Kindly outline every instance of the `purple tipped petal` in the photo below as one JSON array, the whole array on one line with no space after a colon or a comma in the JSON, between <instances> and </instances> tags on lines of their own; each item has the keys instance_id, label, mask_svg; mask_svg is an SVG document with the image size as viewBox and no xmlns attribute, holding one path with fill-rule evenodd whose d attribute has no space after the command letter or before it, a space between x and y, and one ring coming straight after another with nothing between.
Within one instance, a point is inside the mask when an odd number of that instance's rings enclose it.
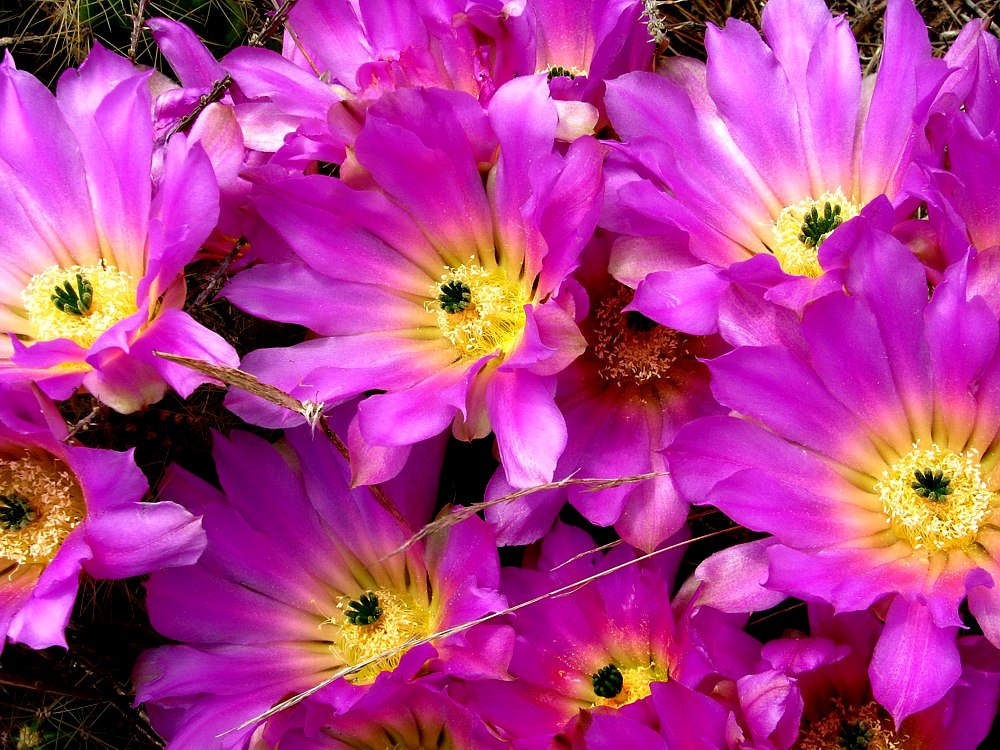
<instances>
[{"instance_id":1,"label":"purple tipped petal","mask_svg":"<svg viewBox=\"0 0 1000 750\"><path fill-rule=\"evenodd\" d=\"M210 89L215 82L224 79L225 73L222 68L193 31L185 24L166 18L151 18L146 20L146 25L151 31L157 46L169 63L183 86Z\"/></svg>"},{"instance_id":2,"label":"purple tipped petal","mask_svg":"<svg viewBox=\"0 0 1000 750\"><path fill-rule=\"evenodd\" d=\"M754 28L748 24L730 19L721 31L710 25L706 31L705 45L708 51L707 76L708 89L734 140L758 170L765 175L771 188L784 205L792 205L811 193L808 171L803 169L805 154L796 110L788 104L793 99L788 80L780 64Z\"/></svg>"},{"instance_id":3,"label":"purple tipped petal","mask_svg":"<svg viewBox=\"0 0 1000 750\"><path fill-rule=\"evenodd\" d=\"M69 534L53 560L44 568L35 585L30 599L11 619L7 635L10 640L23 643L34 649L42 649L52 646L61 646L66 648L65 629L71 614L79 585L81 567L93 554L83 534L79 532Z\"/></svg>"},{"instance_id":4,"label":"purple tipped petal","mask_svg":"<svg viewBox=\"0 0 1000 750\"><path fill-rule=\"evenodd\" d=\"M508 372L500 371L495 373L488 387L487 400L502 462L509 481L514 487L521 488L551 482L558 458L566 446L567 436L565 421L554 400L555 382L521 370Z\"/></svg>"},{"instance_id":5,"label":"purple tipped petal","mask_svg":"<svg viewBox=\"0 0 1000 750\"><path fill-rule=\"evenodd\" d=\"M706 335L718 331L718 310L721 297L730 285L719 277L716 268L707 264L687 269L676 271L662 271L648 275L638 288L631 307L642 311L649 317L666 326L695 335Z\"/></svg>"},{"instance_id":6,"label":"purple tipped petal","mask_svg":"<svg viewBox=\"0 0 1000 750\"><path fill-rule=\"evenodd\" d=\"M768 559L766 550L777 541L771 538L734 546L715 553L699 565L694 574L701 582L697 597L697 605L710 606L723 612L746 613L769 609L784 600L786 594L763 587L768 578Z\"/></svg>"},{"instance_id":7,"label":"purple tipped petal","mask_svg":"<svg viewBox=\"0 0 1000 750\"><path fill-rule=\"evenodd\" d=\"M926 95L935 78L939 84L945 71L942 63L939 69L931 65L931 51L926 25L911 0L890 0L886 10L884 51L864 126L860 151L861 160L860 193L869 199L882 193L895 193L902 178L900 167L914 145L914 111L921 97ZM931 77L924 81L929 72Z\"/></svg>"},{"instance_id":8,"label":"purple tipped petal","mask_svg":"<svg viewBox=\"0 0 1000 750\"><path fill-rule=\"evenodd\" d=\"M159 502L139 505L98 514L89 518L86 527L87 540L94 552L94 558L83 565L89 574L98 578L123 578L142 574L170 566L188 565L196 562L205 546L205 538L200 521L181 507L172 503Z\"/></svg>"},{"instance_id":9,"label":"purple tipped petal","mask_svg":"<svg viewBox=\"0 0 1000 750\"><path fill-rule=\"evenodd\" d=\"M188 314L178 309L167 309L155 318L132 349L132 355L154 368L168 384L185 399L200 385L207 383L220 384L216 380L190 368L170 362L154 354L155 351L192 357L211 364L219 364L234 368L239 365L239 358L232 346L216 333L200 325Z\"/></svg>"},{"instance_id":10,"label":"purple tipped petal","mask_svg":"<svg viewBox=\"0 0 1000 750\"><path fill-rule=\"evenodd\" d=\"M874 696L892 715L898 727L905 718L934 704L954 685L961 672L961 663L955 640L957 628L939 628L934 624L930 611L924 604L907 600L899 595L893 599L886 618L885 628L876 646L869 671Z\"/></svg>"}]
</instances>

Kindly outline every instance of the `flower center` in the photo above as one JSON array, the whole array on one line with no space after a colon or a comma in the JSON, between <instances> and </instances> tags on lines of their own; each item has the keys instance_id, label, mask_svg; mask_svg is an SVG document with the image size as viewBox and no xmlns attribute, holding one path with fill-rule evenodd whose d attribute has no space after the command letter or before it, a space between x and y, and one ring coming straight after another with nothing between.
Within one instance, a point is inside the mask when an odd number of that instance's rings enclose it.
<instances>
[{"instance_id":1,"label":"flower center","mask_svg":"<svg viewBox=\"0 0 1000 750\"><path fill-rule=\"evenodd\" d=\"M839 700L835 702L835 710L818 721L804 724L799 742L794 746L794 750L905 750L908 737L898 735L894 730L891 718L877 703L873 701L859 708L846 708Z\"/></svg>"},{"instance_id":2,"label":"flower center","mask_svg":"<svg viewBox=\"0 0 1000 750\"><path fill-rule=\"evenodd\" d=\"M598 373L604 380L615 382L620 386L628 383L643 384L651 380L665 377L678 358L688 354L687 347L689 337L673 329L660 325L638 312L630 311L622 313L622 309L630 303L634 295L633 290L616 282L617 288L614 294L599 303L596 310L593 337L593 352L601 363Z\"/></svg>"},{"instance_id":3,"label":"flower center","mask_svg":"<svg viewBox=\"0 0 1000 750\"><path fill-rule=\"evenodd\" d=\"M465 359L477 359L488 354L500 351L505 353L511 350L525 323L524 304L519 286L509 281L502 269L486 270L470 259L469 263L456 268L450 268L431 289L434 299L425 303L425 308L436 313L437 323L442 333Z\"/></svg>"},{"instance_id":4,"label":"flower center","mask_svg":"<svg viewBox=\"0 0 1000 750\"><path fill-rule=\"evenodd\" d=\"M834 193L825 193L817 199L809 198L783 209L773 226L775 244L772 250L784 271L789 274L813 277L819 277L823 272L818 260L818 247L842 223L860 214L860 207L845 196L839 187Z\"/></svg>"},{"instance_id":5,"label":"flower center","mask_svg":"<svg viewBox=\"0 0 1000 750\"><path fill-rule=\"evenodd\" d=\"M593 705L620 707L651 695L650 684L654 682L662 682L668 680L668 674L653 663L642 667L629 667L621 668L611 662L592 675L593 688L596 698Z\"/></svg>"},{"instance_id":6,"label":"flower center","mask_svg":"<svg viewBox=\"0 0 1000 750\"><path fill-rule=\"evenodd\" d=\"M47 563L55 556L66 537L85 517L85 506L80 488L76 480L61 461L47 454L29 454L22 459L0 459L0 557L20 564Z\"/></svg>"},{"instance_id":7,"label":"flower center","mask_svg":"<svg viewBox=\"0 0 1000 750\"><path fill-rule=\"evenodd\" d=\"M911 451L891 465L874 487L881 500L887 520L898 537L907 541L915 548L925 548L931 552L960 548L972 542L997 503L997 495L987 487L976 450L965 453L956 453L933 444L925 450L916 443Z\"/></svg>"},{"instance_id":8,"label":"flower center","mask_svg":"<svg viewBox=\"0 0 1000 750\"><path fill-rule=\"evenodd\" d=\"M46 341L63 338L72 340L84 348L90 347L97 338L115 324L137 311L135 300L135 286L131 277L114 267L103 264L92 266L52 267L32 278L21 294L27 316L33 328L35 341Z\"/></svg>"},{"instance_id":9,"label":"flower center","mask_svg":"<svg viewBox=\"0 0 1000 750\"><path fill-rule=\"evenodd\" d=\"M344 610L344 620L339 623L340 627L332 648L343 657L346 664L355 665L368 661L415 638L425 637L429 633L427 612L420 612L412 602L388 590L381 589L376 592L365 592L356 599L340 603L337 607ZM396 669L405 650L390 656L377 660L347 678L356 684L370 684L381 672Z\"/></svg>"}]
</instances>

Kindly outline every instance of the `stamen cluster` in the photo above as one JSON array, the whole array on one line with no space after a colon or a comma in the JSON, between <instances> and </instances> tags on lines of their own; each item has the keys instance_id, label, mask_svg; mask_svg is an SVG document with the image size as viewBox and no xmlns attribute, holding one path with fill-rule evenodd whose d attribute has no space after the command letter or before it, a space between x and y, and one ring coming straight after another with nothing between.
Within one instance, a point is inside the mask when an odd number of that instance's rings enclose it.
<instances>
[{"instance_id":1,"label":"stamen cluster","mask_svg":"<svg viewBox=\"0 0 1000 750\"><path fill-rule=\"evenodd\" d=\"M807 724L803 729L803 735L793 750L903 750L909 747L909 737L896 732L891 719L882 707L873 701L858 707L847 706L839 699L835 699L834 710L817 721Z\"/></svg>"},{"instance_id":2,"label":"stamen cluster","mask_svg":"<svg viewBox=\"0 0 1000 750\"><path fill-rule=\"evenodd\" d=\"M774 242L771 249L784 271L789 274L813 277L819 277L823 272L818 259L818 248L840 224L860 214L860 206L849 198L839 189L825 193L818 198L808 198L784 208L773 225Z\"/></svg>"},{"instance_id":3,"label":"stamen cluster","mask_svg":"<svg viewBox=\"0 0 1000 750\"><path fill-rule=\"evenodd\" d=\"M32 452L20 457L0 458L0 522L4 526L0 531L0 557L22 564L47 563L55 556L66 537L85 517L85 507L79 485L68 469L60 460L41 452Z\"/></svg>"},{"instance_id":4,"label":"stamen cluster","mask_svg":"<svg viewBox=\"0 0 1000 750\"><path fill-rule=\"evenodd\" d=\"M426 309L435 312L438 326L443 336L449 340L463 359L475 359L491 353L510 351L525 324L524 302L521 291L517 284L510 281L502 268L486 269L479 265L473 257L468 263L448 270L430 290L435 299L425 304Z\"/></svg>"},{"instance_id":5,"label":"stamen cluster","mask_svg":"<svg viewBox=\"0 0 1000 750\"><path fill-rule=\"evenodd\" d=\"M874 486L886 515L886 522L898 537L907 541L915 548L926 549L931 553L961 548L973 542L980 530L997 508L998 498L985 482L977 450L957 453L934 444L924 449L916 442L911 451L892 464Z\"/></svg>"},{"instance_id":6,"label":"stamen cluster","mask_svg":"<svg viewBox=\"0 0 1000 750\"><path fill-rule=\"evenodd\" d=\"M330 644L331 650L340 655L346 664L359 665L416 639L428 635L429 614L407 596L385 589L362 593L358 598L337 604L345 612L342 621L328 620L324 624L338 629ZM378 659L351 675L349 679L357 684L369 684L381 672L395 669L406 650L402 649L397 653Z\"/></svg>"},{"instance_id":7,"label":"stamen cluster","mask_svg":"<svg viewBox=\"0 0 1000 750\"><path fill-rule=\"evenodd\" d=\"M87 349L110 327L137 312L135 282L125 273L110 265L102 263L94 266L53 266L33 276L22 293L24 308L32 327L34 341L48 341L63 338L70 340Z\"/></svg>"},{"instance_id":8,"label":"stamen cluster","mask_svg":"<svg viewBox=\"0 0 1000 750\"><path fill-rule=\"evenodd\" d=\"M662 326L637 311L622 311L632 300L634 291L618 283L614 293L603 299L597 305L593 335L593 352L601 363L599 374L602 378L620 385L631 384L641 385L660 378L669 378L671 369L678 359L687 355L687 336L666 326Z\"/></svg>"}]
</instances>

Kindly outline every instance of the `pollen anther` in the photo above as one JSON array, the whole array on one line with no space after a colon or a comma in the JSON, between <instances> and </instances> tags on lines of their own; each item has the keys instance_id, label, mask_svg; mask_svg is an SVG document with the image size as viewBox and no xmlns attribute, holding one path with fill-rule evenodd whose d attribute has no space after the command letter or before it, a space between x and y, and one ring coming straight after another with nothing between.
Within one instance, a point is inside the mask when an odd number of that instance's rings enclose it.
<instances>
[{"instance_id":1,"label":"pollen anther","mask_svg":"<svg viewBox=\"0 0 1000 750\"><path fill-rule=\"evenodd\" d=\"M449 268L431 288L432 299L425 303L425 309L436 314L437 323L443 336L456 348L464 359L474 359L496 352L507 353L512 349L525 325L524 299L520 287L509 280L501 267L489 271L478 264L473 257L469 262L456 268Z\"/></svg>"},{"instance_id":2,"label":"pollen anther","mask_svg":"<svg viewBox=\"0 0 1000 750\"><path fill-rule=\"evenodd\" d=\"M135 283L129 275L112 266L101 263L93 266L53 266L32 277L22 294L22 301L36 341L48 341L63 338L71 340L88 349L96 339L115 324L137 311Z\"/></svg>"},{"instance_id":3,"label":"pollen anther","mask_svg":"<svg viewBox=\"0 0 1000 750\"><path fill-rule=\"evenodd\" d=\"M896 536L908 542L915 548L923 548L932 553L965 547L974 541L980 529L997 505L997 495L989 489L983 476L978 453L975 449L961 454L932 444L926 449L915 443L911 451L892 464L873 487L881 500L886 519Z\"/></svg>"},{"instance_id":4,"label":"pollen anther","mask_svg":"<svg viewBox=\"0 0 1000 750\"><path fill-rule=\"evenodd\" d=\"M602 364L598 372L602 379L620 384L633 383L641 385L655 379L667 377L674 363L687 353L687 337L671 328L659 325L637 311L622 312L632 300L634 291L619 283L617 291L597 303L592 346L594 354Z\"/></svg>"},{"instance_id":5,"label":"pollen anther","mask_svg":"<svg viewBox=\"0 0 1000 750\"><path fill-rule=\"evenodd\" d=\"M818 259L818 248L840 224L860 214L860 206L852 201L839 189L825 193L818 198L809 198L784 208L773 225L774 244L771 249L785 273L818 278L823 272Z\"/></svg>"},{"instance_id":6,"label":"pollen anther","mask_svg":"<svg viewBox=\"0 0 1000 750\"><path fill-rule=\"evenodd\" d=\"M344 598L337 606L345 613L342 620L329 620L326 624L339 627L339 631L334 638L331 647L348 665L358 665L428 634L428 613L406 597L386 589L364 593L355 599ZM406 648L392 655L379 659L346 678L357 684L369 684L383 671L396 669Z\"/></svg>"},{"instance_id":7,"label":"pollen anther","mask_svg":"<svg viewBox=\"0 0 1000 750\"><path fill-rule=\"evenodd\" d=\"M836 698L833 711L818 720L805 723L798 743L794 746L794 750L901 750L909 746L909 736L895 732L891 716L874 700L861 707L848 707Z\"/></svg>"},{"instance_id":8,"label":"pollen anther","mask_svg":"<svg viewBox=\"0 0 1000 750\"><path fill-rule=\"evenodd\" d=\"M64 540L85 516L85 507L79 484L61 461L45 453L29 453L20 458L0 458L0 550L0 557L22 564L47 563L55 556Z\"/></svg>"},{"instance_id":9,"label":"pollen anther","mask_svg":"<svg viewBox=\"0 0 1000 750\"><path fill-rule=\"evenodd\" d=\"M652 663L644 666L628 667L610 664L598 671L592 677L596 698L594 705L618 707L629 704L651 695L650 685L654 682L665 682L669 677L667 671Z\"/></svg>"}]
</instances>

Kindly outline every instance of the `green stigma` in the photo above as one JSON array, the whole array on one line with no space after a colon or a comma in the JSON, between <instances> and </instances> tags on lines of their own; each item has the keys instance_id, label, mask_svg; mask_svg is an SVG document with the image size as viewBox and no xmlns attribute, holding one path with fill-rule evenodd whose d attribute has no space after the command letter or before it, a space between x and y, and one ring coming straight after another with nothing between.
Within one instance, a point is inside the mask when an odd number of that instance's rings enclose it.
<instances>
[{"instance_id":1,"label":"green stigma","mask_svg":"<svg viewBox=\"0 0 1000 750\"><path fill-rule=\"evenodd\" d=\"M62 312L73 315L81 316L90 309L93 299L93 284L78 273L76 277L75 289L68 279L61 285L55 285L51 299L56 308Z\"/></svg>"},{"instance_id":2,"label":"green stigma","mask_svg":"<svg viewBox=\"0 0 1000 750\"><path fill-rule=\"evenodd\" d=\"M566 68L558 65L555 65L549 68L547 76L547 80L550 81L554 78L561 77L566 77L571 80L575 79L575 74Z\"/></svg>"},{"instance_id":3,"label":"green stigma","mask_svg":"<svg viewBox=\"0 0 1000 750\"><path fill-rule=\"evenodd\" d=\"M360 596L357 600L351 600L348 605L345 615L347 619L351 624L361 626L374 624L380 619L383 613L376 594L372 592L366 592Z\"/></svg>"},{"instance_id":4,"label":"green stigma","mask_svg":"<svg viewBox=\"0 0 1000 750\"><path fill-rule=\"evenodd\" d=\"M624 684L623 676L620 670L613 664L609 664L603 667L596 673L592 675L593 688L596 695L602 698L610 699L619 695L622 691Z\"/></svg>"},{"instance_id":5,"label":"green stigma","mask_svg":"<svg viewBox=\"0 0 1000 750\"><path fill-rule=\"evenodd\" d=\"M838 737L839 747L843 750L869 750L871 741L874 739L873 733L868 724L862 721L843 721Z\"/></svg>"},{"instance_id":6,"label":"green stigma","mask_svg":"<svg viewBox=\"0 0 1000 750\"><path fill-rule=\"evenodd\" d=\"M915 481L911 483L911 487L919 496L935 502L944 501L947 495L951 494L954 490L950 487L951 479L945 476L941 470L934 470L927 468L922 471L914 470Z\"/></svg>"},{"instance_id":7,"label":"green stigma","mask_svg":"<svg viewBox=\"0 0 1000 750\"><path fill-rule=\"evenodd\" d=\"M467 308L471 302L471 290L469 286L463 282L458 280L451 280L440 285L440 293L438 297L441 307L446 313L453 314L461 312Z\"/></svg>"},{"instance_id":8,"label":"green stigma","mask_svg":"<svg viewBox=\"0 0 1000 750\"><path fill-rule=\"evenodd\" d=\"M842 209L840 205L827 201L824 205L823 213L821 215L815 206L806 214L801 229L799 240L808 247L818 247L828 235L842 223Z\"/></svg>"},{"instance_id":9,"label":"green stigma","mask_svg":"<svg viewBox=\"0 0 1000 750\"><path fill-rule=\"evenodd\" d=\"M12 494L0 496L0 527L7 531L17 531L25 527L36 518L36 513L26 498L12 493Z\"/></svg>"}]
</instances>

